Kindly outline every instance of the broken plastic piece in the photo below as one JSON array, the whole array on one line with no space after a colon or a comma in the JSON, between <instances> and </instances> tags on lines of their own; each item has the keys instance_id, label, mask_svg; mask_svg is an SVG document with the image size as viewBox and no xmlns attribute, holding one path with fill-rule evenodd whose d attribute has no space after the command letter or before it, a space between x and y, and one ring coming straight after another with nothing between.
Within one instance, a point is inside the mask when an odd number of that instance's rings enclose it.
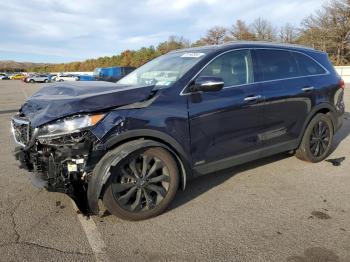
<instances>
[{"instance_id":1,"label":"broken plastic piece","mask_svg":"<svg viewBox=\"0 0 350 262\"><path fill-rule=\"evenodd\" d=\"M333 166L339 166L341 165L341 161L342 163L345 159L345 157L339 157L341 158L330 159L324 160L333 164Z\"/></svg>"}]
</instances>

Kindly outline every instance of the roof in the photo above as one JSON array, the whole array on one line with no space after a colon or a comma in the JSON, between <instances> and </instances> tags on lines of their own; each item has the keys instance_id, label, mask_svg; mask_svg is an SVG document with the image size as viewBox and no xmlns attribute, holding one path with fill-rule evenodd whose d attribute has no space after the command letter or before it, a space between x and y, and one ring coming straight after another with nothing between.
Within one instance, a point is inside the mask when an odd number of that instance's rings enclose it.
<instances>
[{"instance_id":1,"label":"roof","mask_svg":"<svg viewBox=\"0 0 350 262\"><path fill-rule=\"evenodd\" d=\"M282 48L300 50L304 50L316 52L321 52L321 51L313 49L313 48L301 45L274 42L260 41L232 41L219 45L212 45L196 47L177 50L172 52L183 51L190 51L209 50L207 51L214 50L218 51L221 50L226 50L232 48L248 48L246 47L255 48L265 48L263 47L272 48Z\"/></svg>"}]
</instances>

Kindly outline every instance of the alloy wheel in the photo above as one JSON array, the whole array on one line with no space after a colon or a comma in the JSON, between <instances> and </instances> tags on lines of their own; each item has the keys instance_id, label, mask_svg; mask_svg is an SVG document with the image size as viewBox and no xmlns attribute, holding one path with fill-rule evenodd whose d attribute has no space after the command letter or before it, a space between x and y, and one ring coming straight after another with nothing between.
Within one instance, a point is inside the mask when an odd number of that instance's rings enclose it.
<instances>
[{"instance_id":1,"label":"alloy wheel","mask_svg":"<svg viewBox=\"0 0 350 262\"><path fill-rule=\"evenodd\" d=\"M330 132L329 127L326 122L322 121L318 121L314 126L310 135L310 150L313 156L318 157L322 156L326 151L330 143Z\"/></svg>"},{"instance_id":2,"label":"alloy wheel","mask_svg":"<svg viewBox=\"0 0 350 262\"><path fill-rule=\"evenodd\" d=\"M168 169L162 160L154 156L146 154L140 154L129 159L124 163L120 165L111 167L110 171L113 176L111 187L114 199L116 200L120 207L128 211L135 212L140 212L152 209L158 205L165 197L169 191L170 183L170 175Z\"/></svg>"}]
</instances>

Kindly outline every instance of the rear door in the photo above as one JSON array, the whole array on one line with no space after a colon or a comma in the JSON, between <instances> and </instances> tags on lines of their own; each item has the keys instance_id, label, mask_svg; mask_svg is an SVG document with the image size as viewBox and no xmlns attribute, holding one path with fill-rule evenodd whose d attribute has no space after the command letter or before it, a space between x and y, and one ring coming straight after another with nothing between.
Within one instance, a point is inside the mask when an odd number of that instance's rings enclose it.
<instances>
[{"instance_id":1,"label":"rear door","mask_svg":"<svg viewBox=\"0 0 350 262\"><path fill-rule=\"evenodd\" d=\"M297 63L291 51L276 49L256 49L255 51L259 67L259 72L258 77L261 84L262 93L265 99L264 110L264 129L258 138L264 143L264 147L275 146L279 144L291 144L296 143L297 139L302 131L303 125L312 107L313 101L313 88L308 78L301 76Z\"/></svg>"},{"instance_id":2,"label":"rear door","mask_svg":"<svg viewBox=\"0 0 350 262\"><path fill-rule=\"evenodd\" d=\"M222 78L224 81L224 87L221 91L196 93L188 95L189 117L192 157L195 165L228 159L252 151L257 150L262 147L257 138L263 126L263 112L261 106L263 101L259 95L260 94L259 85L254 83L253 63L250 49L232 51L223 54L212 61L201 71L197 77L204 76L213 76Z\"/></svg>"}]
</instances>

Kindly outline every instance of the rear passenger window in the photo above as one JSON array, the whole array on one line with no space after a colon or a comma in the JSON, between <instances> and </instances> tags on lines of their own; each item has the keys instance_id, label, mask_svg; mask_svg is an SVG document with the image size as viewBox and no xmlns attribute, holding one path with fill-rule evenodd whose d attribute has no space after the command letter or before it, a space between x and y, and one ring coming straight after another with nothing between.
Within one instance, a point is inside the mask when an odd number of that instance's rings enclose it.
<instances>
[{"instance_id":1,"label":"rear passenger window","mask_svg":"<svg viewBox=\"0 0 350 262\"><path fill-rule=\"evenodd\" d=\"M229 52L220 56L214 60L208 65L204 69L198 76L211 76L218 77L222 78L224 82L224 86L230 86L246 84L253 82L253 77L252 62L251 55L249 50L240 50L236 51Z\"/></svg>"},{"instance_id":2,"label":"rear passenger window","mask_svg":"<svg viewBox=\"0 0 350 262\"><path fill-rule=\"evenodd\" d=\"M256 52L259 61L262 80L265 81L281 79L287 78L294 77L298 76L298 69L295 60L289 51L279 50L258 49Z\"/></svg>"},{"instance_id":3,"label":"rear passenger window","mask_svg":"<svg viewBox=\"0 0 350 262\"><path fill-rule=\"evenodd\" d=\"M293 52L293 56L294 56L299 66L300 72L302 76L312 75L323 74L327 72L317 63L312 59L305 55L297 52Z\"/></svg>"}]
</instances>

